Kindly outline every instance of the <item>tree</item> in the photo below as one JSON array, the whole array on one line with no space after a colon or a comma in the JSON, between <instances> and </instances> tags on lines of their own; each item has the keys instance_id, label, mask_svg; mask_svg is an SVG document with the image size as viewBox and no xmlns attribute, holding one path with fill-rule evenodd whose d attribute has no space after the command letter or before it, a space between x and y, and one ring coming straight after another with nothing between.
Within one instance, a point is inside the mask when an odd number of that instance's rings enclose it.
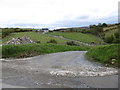
<instances>
[{"instance_id":1,"label":"tree","mask_svg":"<svg viewBox=\"0 0 120 90\"><path fill-rule=\"evenodd\" d=\"M70 30L71 33L73 30L73 28L68 29Z\"/></svg>"},{"instance_id":2,"label":"tree","mask_svg":"<svg viewBox=\"0 0 120 90\"><path fill-rule=\"evenodd\" d=\"M97 26L95 24L93 25L88 26L91 28L95 28Z\"/></svg>"},{"instance_id":3,"label":"tree","mask_svg":"<svg viewBox=\"0 0 120 90\"><path fill-rule=\"evenodd\" d=\"M52 39L46 43L52 43L57 44L57 41L55 39Z\"/></svg>"},{"instance_id":4,"label":"tree","mask_svg":"<svg viewBox=\"0 0 120 90\"><path fill-rule=\"evenodd\" d=\"M105 23L102 24L103 27L107 27L108 25Z\"/></svg>"},{"instance_id":5,"label":"tree","mask_svg":"<svg viewBox=\"0 0 120 90\"><path fill-rule=\"evenodd\" d=\"M98 27L102 27L102 24L100 23L98 23Z\"/></svg>"}]
</instances>

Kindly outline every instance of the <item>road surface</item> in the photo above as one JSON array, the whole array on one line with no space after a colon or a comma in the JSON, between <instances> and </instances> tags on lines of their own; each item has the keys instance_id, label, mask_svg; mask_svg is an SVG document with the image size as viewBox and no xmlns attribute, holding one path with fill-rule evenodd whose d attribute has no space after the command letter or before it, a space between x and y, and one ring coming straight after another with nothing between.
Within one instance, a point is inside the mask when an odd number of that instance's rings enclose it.
<instances>
[{"instance_id":1,"label":"road surface","mask_svg":"<svg viewBox=\"0 0 120 90\"><path fill-rule=\"evenodd\" d=\"M65 52L62 52L44 55L37 56L29 58L19 59L1 59L2 65L2 87L5 88L16 88L16 87L20 88L24 87L29 88L118 88L118 80L117 69L113 68L104 67L104 66L98 63L87 61L84 55L87 52L85 51L69 51Z\"/></svg>"}]
</instances>

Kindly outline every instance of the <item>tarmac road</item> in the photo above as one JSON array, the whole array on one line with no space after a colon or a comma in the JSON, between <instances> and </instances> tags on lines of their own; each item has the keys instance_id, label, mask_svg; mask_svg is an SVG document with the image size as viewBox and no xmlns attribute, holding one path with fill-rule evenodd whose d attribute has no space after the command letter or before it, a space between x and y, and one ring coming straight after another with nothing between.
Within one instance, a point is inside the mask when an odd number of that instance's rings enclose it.
<instances>
[{"instance_id":1,"label":"tarmac road","mask_svg":"<svg viewBox=\"0 0 120 90\"><path fill-rule=\"evenodd\" d=\"M37 56L29 58L19 59L2 59L0 62L2 62L2 87L5 88L20 88L24 87L29 88L118 88L118 80L117 69L113 68L104 67L104 66L98 63L87 61L84 55L87 52L85 51L69 51L67 52L62 52L44 55Z\"/></svg>"}]
</instances>

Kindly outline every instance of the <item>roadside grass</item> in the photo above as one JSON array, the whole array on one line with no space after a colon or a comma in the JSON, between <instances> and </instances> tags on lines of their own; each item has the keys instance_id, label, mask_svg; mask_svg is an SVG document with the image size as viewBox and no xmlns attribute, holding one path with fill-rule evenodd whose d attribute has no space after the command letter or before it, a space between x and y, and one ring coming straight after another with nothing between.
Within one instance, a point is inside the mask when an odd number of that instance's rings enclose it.
<instances>
[{"instance_id":1,"label":"roadside grass","mask_svg":"<svg viewBox=\"0 0 120 90\"><path fill-rule=\"evenodd\" d=\"M60 52L69 51L85 51L91 48L88 46L71 46L65 45L51 44L22 44L20 45L3 45L2 48L2 58L19 58L30 57L38 55L45 54Z\"/></svg>"},{"instance_id":2,"label":"roadside grass","mask_svg":"<svg viewBox=\"0 0 120 90\"><path fill-rule=\"evenodd\" d=\"M49 34L59 36L64 36L62 37L66 38L79 41L91 44L92 43L93 43L97 44L101 42L102 44L103 41L98 37L90 34L86 34L75 32L50 32L52 33L47 33Z\"/></svg>"},{"instance_id":3,"label":"roadside grass","mask_svg":"<svg viewBox=\"0 0 120 90\"><path fill-rule=\"evenodd\" d=\"M49 41L54 39L55 40L56 40L58 44L64 44L68 41L67 40L59 39L60 38L51 37L45 34L33 32L20 32L16 33L12 33L9 35L3 38L2 41L3 43L8 41L12 39L12 38L16 38L24 36L28 36L29 37L34 41L42 43L50 42Z\"/></svg>"},{"instance_id":4,"label":"roadside grass","mask_svg":"<svg viewBox=\"0 0 120 90\"><path fill-rule=\"evenodd\" d=\"M117 47L120 47L120 44L113 44L109 45L103 45L94 47L91 49L86 53L87 58L91 59L89 60L95 60L93 61L99 62L105 64L107 64L109 66L120 67L120 58L118 54L119 52L119 48Z\"/></svg>"}]
</instances>

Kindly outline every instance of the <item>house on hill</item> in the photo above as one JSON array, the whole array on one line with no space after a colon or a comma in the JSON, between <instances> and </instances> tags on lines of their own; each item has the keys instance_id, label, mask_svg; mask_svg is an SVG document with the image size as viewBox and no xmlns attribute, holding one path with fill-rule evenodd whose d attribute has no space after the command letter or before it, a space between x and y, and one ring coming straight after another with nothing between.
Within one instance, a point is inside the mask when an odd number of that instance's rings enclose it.
<instances>
[{"instance_id":1,"label":"house on hill","mask_svg":"<svg viewBox=\"0 0 120 90\"><path fill-rule=\"evenodd\" d=\"M49 29L47 28L43 28L36 31L42 33L44 33L42 34L49 32Z\"/></svg>"}]
</instances>

